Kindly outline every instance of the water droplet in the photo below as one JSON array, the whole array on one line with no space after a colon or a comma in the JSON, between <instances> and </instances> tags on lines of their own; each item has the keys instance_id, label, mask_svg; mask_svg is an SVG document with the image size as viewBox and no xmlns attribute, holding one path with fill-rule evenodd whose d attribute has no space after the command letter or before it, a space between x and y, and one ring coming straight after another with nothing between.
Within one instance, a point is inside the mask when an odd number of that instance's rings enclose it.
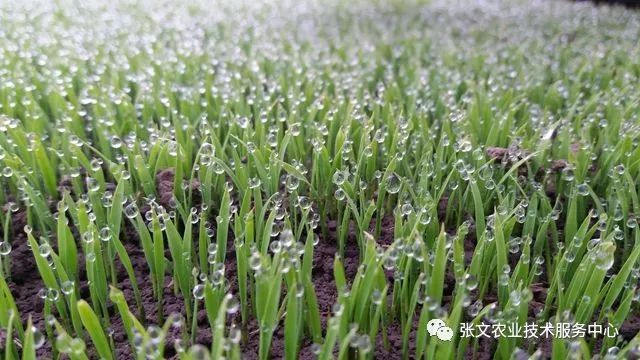
<instances>
[{"instance_id":1,"label":"water droplet","mask_svg":"<svg viewBox=\"0 0 640 360\"><path fill-rule=\"evenodd\" d=\"M292 175L287 175L286 178L285 185L288 191L291 192L296 191L299 185L299 179L296 177Z\"/></svg>"},{"instance_id":2,"label":"water droplet","mask_svg":"<svg viewBox=\"0 0 640 360\"><path fill-rule=\"evenodd\" d=\"M372 302L376 305L381 305L383 300L383 295L381 291L377 289L375 289L372 293Z\"/></svg>"},{"instance_id":3,"label":"water droplet","mask_svg":"<svg viewBox=\"0 0 640 360\"><path fill-rule=\"evenodd\" d=\"M7 178L8 178L12 177L13 173L13 169L12 169L9 167L5 167L2 172L2 175Z\"/></svg>"},{"instance_id":4,"label":"water droplet","mask_svg":"<svg viewBox=\"0 0 640 360\"><path fill-rule=\"evenodd\" d=\"M565 252L564 257L567 262L571 263L575 260L576 254L576 252L575 247L571 247L573 248L570 248Z\"/></svg>"},{"instance_id":5,"label":"water droplet","mask_svg":"<svg viewBox=\"0 0 640 360\"><path fill-rule=\"evenodd\" d=\"M122 140L117 136L112 136L110 140L110 143L113 149L118 149L122 147Z\"/></svg>"},{"instance_id":6,"label":"water droplet","mask_svg":"<svg viewBox=\"0 0 640 360\"><path fill-rule=\"evenodd\" d=\"M476 289L478 285L478 281L476 277L472 275L468 274L465 277L465 284L468 291L472 291Z\"/></svg>"},{"instance_id":7,"label":"water droplet","mask_svg":"<svg viewBox=\"0 0 640 360\"><path fill-rule=\"evenodd\" d=\"M61 286L61 290L64 295L70 295L74 290L74 282L72 281L66 280L68 281L63 282Z\"/></svg>"},{"instance_id":8,"label":"water droplet","mask_svg":"<svg viewBox=\"0 0 640 360\"><path fill-rule=\"evenodd\" d=\"M254 177L250 179L249 178L248 185L250 189L255 189L261 186L261 181L259 178L255 177Z\"/></svg>"},{"instance_id":9,"label":"water droplet","mask_svg":"<svg viewBox=\"0 0 640 360\"><path fill-rule=\"evenodd\" d=\"M582 196L588 196L589 194L589 186L585 183L577 185L577 193Z\"/></svg>"},{"instance_id":10,"label":"water droplet","mask_svg":"<svg viewBox=\"0 0 640 360\"><path fill-rule=\"evenodd\" d=\"M193 295L196 299L201 300L204 298L205 293L205 289L204 285L200 284L197 284L193 289Z\"/></svg>"},{"instance_id":11,"label":"water droplet","mask_svg":"<svg viewBox=\"0 0 640 360\"><path fill-rule=\"evenodd\" d=\"M51 252L51 248L49 244L45 243L39 246L39 254L43 257L45 258L49 256Z\"/></svg>"},{"instance_id":12,"label":"water droplet","mask_svg":"<svg viewBox=\"0 0 640 360\"><path fill-rule=\"evenodd\" d=\"M333 177L333 181L335 185L340 186L346 181L347 177L347 175L343 172L339 170L338 170L334 173Z\"/></svg>"},{"instance_id":13,"label":"water droplet","mask_svg":"<svg viewBox=\"0 0 640 360\"><path fill-rule=\"evenodd\" d=\"M33 339L33 343L35 348L38 349L44 345L46 338L44 334L37 328L36 327L32 327Z\"/></svg>"},{"instance_id":14,"label":"water droplet","mask_svg":"<svg viewBox=\"0 0 640 360\"><path fill-rule=\"evenodd\" d=\"M105 242L109 241L112 237L111 229L107 226L105 226L100 230L99 235L100 239L104 242Z\"/></svg>"},{"instance_id":15,"label":"water droplet","mask_svg":"<svg viewBox=\"0 0 640 360\"><path fill-rule=\"evenodd\" d=\"M1 241L3 242L0 242L0 255L5 256L10 254L12 250L12 246L9 242L5 241Z\"/></svg>"},{"instance_id":16,"label":"water droplet","mask_svg":"<svg viewBox=\"0 0 640 360\"><path fill-rule=\"evenodd\" d=\"M395 194L399 192L402 184L401 180L395 173L391 173L388 177L386 181L386 190L391 194Z\"/></svg>"},{"instance_id":17,"label":"water droplet","mask_svg":"<svg viewBox=\"0 0 640 360\"><path fill-rule=\"evenodd\" d=\"M596 267L602 270L609 270L613 266L614 262L614 255L615 245L610 242L604 242L599 244L597 248L594 249L594 260Z\"/></svg>"},{"instance_id":18,"label":"water droplet","mask_svg":"<svg viewBox=\"0 0 640 360\"><path fill-rule=\"evenodd\" d=\"M237 312L239 310L240 304L238 300L235 296L229 295L228 294L229 298L227 302L227 306L226 310L228 314L233 314Z\"/></svg>"},{"instance_id":19,"label":"water droplet","mask_svg":"<svg viewBox=\"0 0 640 360\"><path fill-rule=\"evenodd\" d=\"M127 216L127 218L132 219L136 218L138 216L139 212L137 205L134 203L130 203L132 204L127 205L124 210L125 216Z\"/></svg>"},{"instance_id":20,"label":"water droplet","mask_svg":"<svg viewBox=\"0 0 640 360\"><path fill-rule=\"evenodd\" d=\"M568 166L562 170L562 173L563 179L569 182L573 181L575 178L574 169Z\"/></svg>"},{"instance_id":21,"label":"water droplet","mask_svg":"<svg viewBox=\"0 0 640 360\"><path fill-rule=\"evenodd\" d=\"M410 215L413 211L413 207L410 203L406 203L402 205L401 210L402 214L405 216L406 216Z\"/></svg>"}]
</instances>

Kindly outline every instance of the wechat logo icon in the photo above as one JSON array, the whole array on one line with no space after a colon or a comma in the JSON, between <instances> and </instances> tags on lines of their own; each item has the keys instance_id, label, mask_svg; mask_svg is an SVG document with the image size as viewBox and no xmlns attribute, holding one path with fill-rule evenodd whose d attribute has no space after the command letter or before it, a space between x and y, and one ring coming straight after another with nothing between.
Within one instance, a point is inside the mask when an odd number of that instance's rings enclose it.
<instances>
[{"instance_id":1,"label":"wechat logo icon","mask_svg":"<svg viewBox=\"0 0 640 360\"><path fill-rule=\"evenodd\" d=\"M439 340L446 341L451 341L453 337L453 331L450 327L446 326L445 322L440 319L431 319L427 324L427 329L430 336L436 336Z\"/></svg>"}]
</instances>

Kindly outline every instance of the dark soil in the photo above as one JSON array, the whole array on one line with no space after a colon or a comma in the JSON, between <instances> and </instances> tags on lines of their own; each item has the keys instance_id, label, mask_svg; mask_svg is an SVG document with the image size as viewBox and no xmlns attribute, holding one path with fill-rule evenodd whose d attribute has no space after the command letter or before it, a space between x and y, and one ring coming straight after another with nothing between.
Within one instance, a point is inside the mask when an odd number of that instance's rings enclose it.
<instances>
[{"instance_id":1,"label":"dark soil","mask_svg":"<svg viewBox=\"0 0 640 360\"><path fill-rule=\"evenodd\" d=\"M44 285L36 268L34 258L23 230L26 220L26 213L19 212L12 215L13 237L11 259L11 276L8 283L25 324L30 316L36 327L44 331L43 300L36 295ZM328 235L325 239L318 233L321 239L314 249L312 279L320 309L322 327L324 328L338 295L333 275L333 262L338 249L337 233L339 224L332 220L327 223ZM122 240L132 261L140 288L147 325L158 324L157 314L158 308L153 292L148 266L138 240L135 230L129 226L124 227ZM401 359L402 349L402 330L396 322L387 327L388 350L384 345L382 333L375 340L375 359ZM131 358L131 350L122 321L115 307L110 306L111 329L118 359ZM345 247L343 262L346 276L352 280L357 272L359 251L355 234L355 227L351 223ZM179 313L186 317L183 299L174 293L172 278L166 275L163 302L163 315L165 319L171 314ZM250 320L245 331L246 339L241 346L244 359L257 359L259 346L258 325L255 320ZM173 188L173 171L165 170L156 175L159 203L170 204ZM130 280L117 258L117 287L123 291L131 310L137 315L134 296ZM225 262L226 277L230 284L230 291L235 292L237 285L235 253L232 240L230 238ZM495 347L495 339L480 339L475 351L470 347L465 358L489 359ZM204 310L200 310L197 317L198 327L196 342L206 346L212 343L211 330ZM544 306L548 284L540 283L532 287L534 298L530 305L530 316L532 322L536 312ZM382 219L381 236L377 240L383 247L393 243L394 220L391 215ZM272 358L279 359L284 357L284 333L281 325L275 332L271 347ZM620 331L621 336L629 341L640 329L640 316L627 319ZM177 358L173 340L179 339L182 329L171 328L165 342L165 357ZM470 261L476 244L475 229L470 229L464 244L466 261ZM455 285L454 276L447 274L444 294L445 308L449 307ZM304 338L301 344L299 359L313 359L312 340ZM51 345L48 340L37 352L39 359L51 358ZM414 350L418 315L416 314L410 337L410 353ZM80 278L80 297L87 298L89 294L86 278ZM84 259L79 251L78 265L82 277L84 273ZM483 300L485 305L495 300L495 295L487 294ZM447 198L440 200L440 212L447 207ZM89 347L88 353L91 358L97 358L87 339ZM239 312L229 321L240 324ZM391 282L394 276L390 272L386 274ZM197 193L197 184L191 184L193 190ZM0 341L7 335L0 332ZM375 227L375 221L371 226L372 231ZM166 257L171 258L167 250Z\"/></svg>"}]
</instances>

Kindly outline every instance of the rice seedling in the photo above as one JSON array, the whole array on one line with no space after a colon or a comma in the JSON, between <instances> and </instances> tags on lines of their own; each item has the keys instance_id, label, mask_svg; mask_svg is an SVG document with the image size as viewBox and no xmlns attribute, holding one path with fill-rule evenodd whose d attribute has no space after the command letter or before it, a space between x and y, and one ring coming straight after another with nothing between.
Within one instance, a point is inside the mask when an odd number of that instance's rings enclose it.
<instances>
[{"instance_id":1,"label":"rice seedling","mask_svg":"<svg viewBox=\"0 0 640 360\"><path fill-rule=\"evenodd\" d=\"M0 233L0 350L4 359L308 359L441 359L485 358L620 359L640 356L639 259L640 93L636 85L640 76L640 13L632 9L561 1L510 2L389 1L175 2L32 2L0 2Z\"/></svg>"}]
</instances>

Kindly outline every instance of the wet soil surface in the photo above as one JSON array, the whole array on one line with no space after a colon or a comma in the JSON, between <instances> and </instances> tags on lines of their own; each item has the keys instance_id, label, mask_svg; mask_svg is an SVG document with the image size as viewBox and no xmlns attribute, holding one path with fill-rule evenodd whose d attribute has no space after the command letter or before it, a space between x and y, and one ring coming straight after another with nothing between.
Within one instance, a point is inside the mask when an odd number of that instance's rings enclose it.
<instances>
[{"instance_id":1,"label":"wet soil surface","mask_svg":"<svg viewBox=\"0 0 640 360\"><path fill-rule=\"evenodd\" d=\"M13 218L13 242L11 276L8 283L25 324L30 316L37 329L44 330L44 301L37 294L44 286L36 267L33 253L27 245L26 235L21 231L25 224L22 213L17 213ZM329 237L320 241L314 249L313 270L312 276L320 311L323 330L338 296L333 276L333 264L335 255L338 251L337 226L335 221L330 221L328 225ZM126 227L122 240L132 262L141 294L147 324L158 324L158 306L154 297L151 279L146 259L133 229ZM118 358L129 358L132 353L121 318L115 307L110 305L111 331ZM397 324L393 324L388 328L389 350L382 347L382 336L377 339L376 356L382 358L399 359L401 350L401 329ZM164 320L171 314L179 313L186 317L183 299L174 292L172 278L166 275L163 297L163 308ZM355 276L359 263L359 252L353 228L347 239L343 261L346 275L350 280ZM247 324L247 341L242 345L243 359L257 359L259 346L258 325L254 319ZM137 315L133 287L122 264L116 258L117 287L123 291L132 312ZM198 312L198 330L195 342L205 345L210 345L212 341L210 328L204 309ZM230 239L225 267L227 279L232 293L237 287L235 253ZM284 328L280 326L274 334L271 350L272 357L278 359L284 356ZM171 328L166 338L165 353L166 358L175 357L174 341L180 338L180 329ZM393 219L383 221L381 243L391 244L393 234ZM314 359L312 340L306 338L302 340L299 359ZM51 358L51 345L48 341L37 352L38 358ZM90 297L86 278L81 278L79 286L80 296L84 298ZM84 273L84 259L79 252L78 266L80 275ZM240 323L239 316L232 321Z\"/></svg>"},{"instance_id":2,"label":"wet soil surface","mask_svg":"<svg viewBox=\"0 0 640 360\"><path fill-rule=\"evenodd\" d=\"M44 301L37 294L44 286L37 270L32 250L27 246L27 238L22 229L26 224L26 213L18 212L12 215L12 230L11 277L7 279L24 324L30 317L37 329L44 330ZM323 330L338 296L333 274L333 262L338 249L338 224L332 220L327 223L328 235L325 239L319 231L320 241L314 248L312 277L320 310ZM161 323L157 320L158 307L154 295L148 266L134 229L125 220L122 240L131 259L142 296L142 304L148 325ZM386 330L388 348L384 346L382 333L375 341L375 359L401 359L402 349L402 329L398 323L392 323ZM130 347L122 321L114 306L110 304L111 335L116 346L117 359L132 358L133 351ZM351 223L345 247L343 262L347 278L352 280L357 272L359 261L359 251L355 234L355 226ZM163 319L176 312L186 317L183 299L175 293L171 276L166 276L163 300ZM258 325L255 320L249 320L245 330L247 335L241 346L244 359L257 359L259 346ZM132 312L138 316L131 282L122 264L116 258L117 287L123 291ZM480 339L475 347L471 341L465 358L490 359L497 343L492 339ZM159 192L159 201L168 204L171 200L173 177L171 172L164 171L157 174L156 179ZM197 329L196 342L206 346L212 343L211 331L205 311L200 309L197 318ZM225 263L226 277L230 284L230 291L235 293L237 286L235 252L230 238ZM542 282L533 286L534 299L530 303L530 321L534 320L535 315L544 305L548 285ZM377 240L383 247L393 243L394 219L390 215L382 219L381 236ZM272 359L284 358L284 336L283 327L279 326L274 335L271 347ZM629 341L640 329L640 317L635 316L624 322L619 334ZM165 358L177 358L173 342L181 337L181 329L171 327L165 342ZM78 267L81 278L79 284L80 296L88 299L89 293L84 266L84 258L79 250ZM476 246L475 229L471 228L464 244L465 260L469 262ZM314 359L313 344L309 338L302 338L299 359ZM444 295L444 309L449 308L455 283L454 276L447 274ZM37 352L38 359L49 359L52 355L51 345L48 340ZM410 336L409 354L414 351L418 314L416 314ZM442 221L448 200L444 197L440 202L439 220ZM550 344L539 344L538 348L546 349L543 355L550 356ZM88 338L88 353L91 358L97 358ZM229 321L240 325L240 316L237 312ZM489 294L484 296L483 305L496 300ZM1 348L4 344L5 334L0 331ZM393 282L393 272L387 272L388 281ZM374 221L371 225L372 232L375 227ZM195 190L198 185L191 184ZM80 238L74 228L75 236ZM166 257L171 258L167 250Z\"/></svg>"}]
</instances>

